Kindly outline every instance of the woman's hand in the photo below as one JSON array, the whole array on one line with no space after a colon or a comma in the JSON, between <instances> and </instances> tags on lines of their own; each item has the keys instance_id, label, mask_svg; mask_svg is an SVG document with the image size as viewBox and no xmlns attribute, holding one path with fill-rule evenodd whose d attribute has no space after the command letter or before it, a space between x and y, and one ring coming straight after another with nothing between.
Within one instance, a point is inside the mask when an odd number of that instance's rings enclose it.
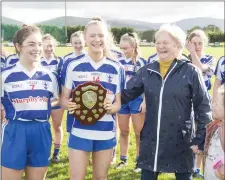
<instances>
[{"instance_id":1,"label":"woman's hand","mask_svg":"<svg viewBox=\"0 0 225 180\"><path fill-rule=\"evenodd\" d=\"M193 153L198 154L198 155L203 153L203 151L199 150L198 145L194 145L190 147L192 149Z\"/></svg>"},{"instance_id":2,"label":"woman's hand","mask_svg":"<svg viewBox=\"0 0 225 180\"><path fill-rule=\"evenodd\" d=\"M78 105L74 102L72 102L72 98L70 98L67 105L67 109L69 112L69 114L73 114L75 109L77 109Z\"/></svg>"},{"instance_id":3,"label":"woman's hand","mask_svg":"<svg viewBox=\"0 0 225 180\"><path fill-rule=\"evenodd\" d=\"M111 103L113 102L110 100L111 99L105 98L103 106L106 111L108 114L112 114L115 113L116 109L115 105Z\"/></svg>"},{"instance_id":4,"label":"woman's hand","mask_svg":"<svg viewBox=\"0 0 225 180\"><path fill-rule=\"evenodd\" d=\"M191 54L191 52L195 52L195 48L194 43L193 45L190 41L186 43L186 48Z\"/></svg>"},{"instance_id":5,"label":"woman's hand","mask_svg":"<svg viewBox=\"0 0 225 180\"><path fill-rule=\"evenodd\" d=\"M144 99L140 106L139 111L141 111L141 113L145 114L146 110L146 104L145 99Z\"/></svg>"}]
</instances>

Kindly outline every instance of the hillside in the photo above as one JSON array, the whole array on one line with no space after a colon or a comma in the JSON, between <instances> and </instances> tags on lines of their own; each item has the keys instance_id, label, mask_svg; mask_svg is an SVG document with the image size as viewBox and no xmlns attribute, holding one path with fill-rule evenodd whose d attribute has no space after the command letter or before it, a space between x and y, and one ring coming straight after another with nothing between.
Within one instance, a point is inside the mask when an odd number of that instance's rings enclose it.
<instances>
[{"instance_id":1,"label":"hillside","mask_svg":"<svg viewBox=\"0 0 225 180\"><path fill-rule=\"evenodd\" d=\"M162 23L152 23L140 21L132 20L127 20L115 18L105 18L110 26L113 27L131 27L138 31L143 31L151 29L155 30L159 28ZM204 17L201 17L197 18L193 18L185 19L180 21L174 22L176 24L185 30L191 29L192 27L197 26L204 27L210 25L215 25L219 27L220 29L224 31L224 20L222 19L210 18ZM90 18L67 16L66 18L64 17L59 17L51 19L37 23L35 24L48 25L53 25L61 27L65 25L72 26L82 25L83 26L87 24L90 20ZM23 24L22 22L11 19L10 18L2 17L2 23L7 24L13 24L21 26Z\"/></svg>"}]
</instances>

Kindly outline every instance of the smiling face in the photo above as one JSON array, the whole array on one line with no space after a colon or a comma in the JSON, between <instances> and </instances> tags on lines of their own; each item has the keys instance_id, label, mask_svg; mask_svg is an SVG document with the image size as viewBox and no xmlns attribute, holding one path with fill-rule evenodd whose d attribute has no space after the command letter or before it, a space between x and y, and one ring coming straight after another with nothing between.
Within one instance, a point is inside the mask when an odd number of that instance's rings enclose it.
<instances>
[{"instance_id":1,"label":"smiling face","mask_svg":"<svg viewBox=\"0 0 225 180\"><path fill-rule=\"evenodd\" d=\"M43 48L45 57L50 57L54 55L55 47L53 40L49 39L45 39L44 41L43 39Z\"/></svg>"},{"instance_id":2,"label":"smiling face","mask_svg":"<svg viewBox=\"0 0 225 180\"><path fill-rule=\"evenodd\" d=\"M75 52L77 53L75 54L80 54L83 50L85 43L83 38L81 37L75 36L73 37L72 37L71 41L72 47L73 47Z\"/></svg>"},{"instance_id":3,"label":"smiling face","mask_svg":"<svg viewBox=\"0 0 225 180\"><path fill-rule=\"evenodd\" d=\"M195 51L198 56L202 56L201 55L203 51L204 45L204 39L199 36L194 36L190 41L195 47Z\"/></svg>"},{"instance_id":4,"label":"smiling face","mask_svg":"<svg viewBox=\"0 0 225 180\"><path fill-rule=\"evenodd\" d=\"M120 43L120 48L126 57L127 59L132 57L134 53L135 48L133 47L131 43L127 40L121 40Z\"/></svg>"},{"instance_id":5,"label":"smiling face","mask_svg":"<svg viewBox=\"0 0 225 180\"><path fill-rule=\"evenodd\" d=\"M93 54L99 53L103 53L103 51L105 47L107 37L107 33L103 25L99 24L90 24L87 28L85 32L85 41L88 47L90 53L95 53Z\"/></svg>"},{"instance_id":6,"label":"smiling face","mask_svg":"<svg viewBox=\"0 0 225 180\"><path fill-rule=\"evenodd\" d=\"M28 62L30 63L39 61L41 56L42 50L42 35L38 32L36 32L31 34L25 38L21 45L17 43L16 42L16 47L19 52L20 56L20 58L24 59Z\"/></svg>"},{"instance_id":7,"label":"smiling face","mask_svg":"<svg viewBox=\"0 0 225 180\"><path fill-rule=\"evenodd\" d=\"M156 38L156 44L155 42L156 50L160 60L164 60L166 61L171 60L175 58L179 52L178 46L176 42L168 32L160 32Z\"/></svg>"}]
</instances>

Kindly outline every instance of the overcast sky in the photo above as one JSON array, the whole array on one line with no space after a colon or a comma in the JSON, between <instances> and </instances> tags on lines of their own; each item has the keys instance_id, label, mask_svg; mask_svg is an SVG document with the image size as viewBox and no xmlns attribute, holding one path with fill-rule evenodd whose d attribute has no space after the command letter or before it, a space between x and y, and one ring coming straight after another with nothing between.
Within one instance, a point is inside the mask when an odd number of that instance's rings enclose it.
<instances>
[{"instance_id":1,"label":"overcast sky","mask_svg":"<svg viewBox=\"0 0 225 180\"><path fill-rule=\"evenodd\" d=\"M65 2L2 2L2 16L8 17L14 19L28 23L34 23L57 17L64 16L66 11L67 16L88 17L92 17L98 15L105 17L111 18L124 19L128 19L144 21L155 23L168 23L184 19L198 17L211 17L215 18L224 19L224 2L137 2L80 2L67 2L65 7Z\"/></svg>"}]
</instances>

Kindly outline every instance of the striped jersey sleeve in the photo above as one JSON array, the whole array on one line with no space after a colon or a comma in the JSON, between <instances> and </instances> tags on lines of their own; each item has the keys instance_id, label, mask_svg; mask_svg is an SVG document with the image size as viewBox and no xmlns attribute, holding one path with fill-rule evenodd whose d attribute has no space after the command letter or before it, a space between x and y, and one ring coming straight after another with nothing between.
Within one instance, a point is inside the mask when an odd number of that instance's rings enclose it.
<instances>
[{"instance_id":1,"label":"striped jersey sleeve","mask_svg":"<svg viewBox=\"0 0 225 180\"><path fill-rule=\"evenodd\" d=\"M218 61L216 67L214 74L215 74L216 78L220 80L222 85L223 84L225 83L225 60L223 55Z\"/></svg>"}]
</instances>

